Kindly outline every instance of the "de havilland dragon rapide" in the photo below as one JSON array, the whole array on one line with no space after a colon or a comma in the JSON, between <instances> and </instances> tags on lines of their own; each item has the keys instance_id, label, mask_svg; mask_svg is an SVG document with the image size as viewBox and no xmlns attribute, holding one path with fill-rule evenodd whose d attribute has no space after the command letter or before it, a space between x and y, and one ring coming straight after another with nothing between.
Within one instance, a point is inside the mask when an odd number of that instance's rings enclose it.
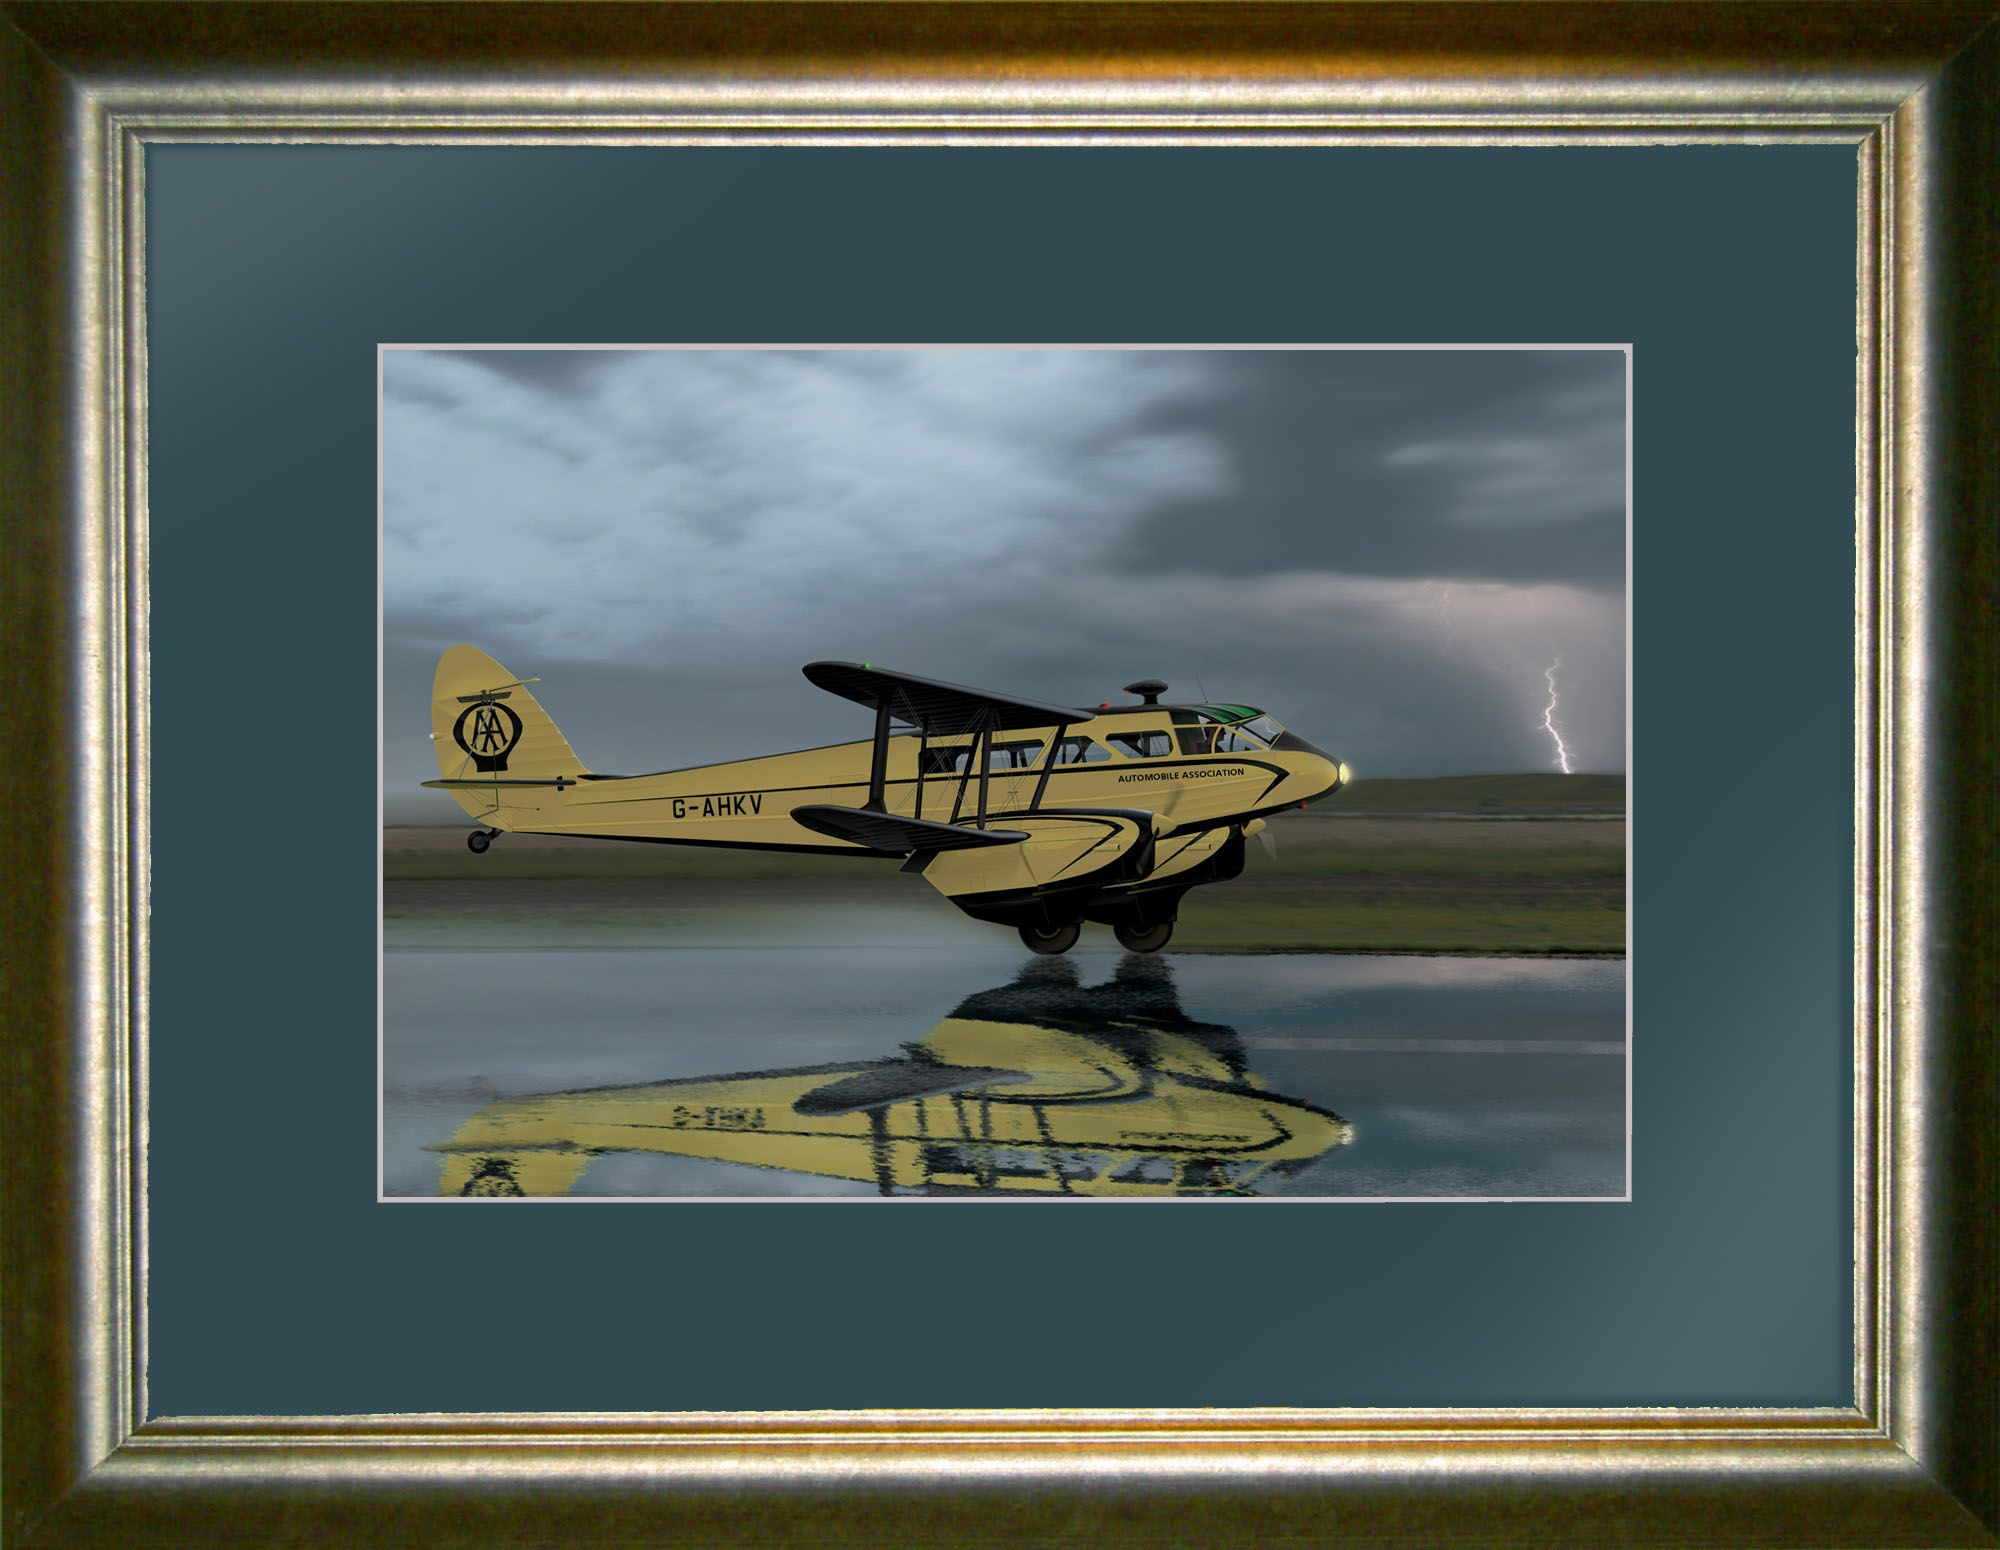
<instances>
[{"instance_id":1,"label":"de havilland dragon rapide","mask_svg":"<svg viewBox=\"0 0 2000 1550\"><path fill-rule=\"evenodd\" d=\"M873 712L871 739L647 774L609 775L586 768L526 685L478 648L456 644L441 656L434 681L431 726L441 777L424 785L448 790L477 825L467 842L478 853L506 832L899 860L971 917L1015 928L1032 951L1056 955L1075 945L1085 921L1108 925L1126 950L1156 952L1171 939L1180 901L1190 889L1240 875L1247 837L1260 833L1268 815L1330 795L1349 780L1347 767L1254 706L1161 703L1167 685L1151 678L1126 686L1139 703L1072 708L958 686L862 663L818 661L802 669L809 682Z\"/></svg>"}]
</instances>

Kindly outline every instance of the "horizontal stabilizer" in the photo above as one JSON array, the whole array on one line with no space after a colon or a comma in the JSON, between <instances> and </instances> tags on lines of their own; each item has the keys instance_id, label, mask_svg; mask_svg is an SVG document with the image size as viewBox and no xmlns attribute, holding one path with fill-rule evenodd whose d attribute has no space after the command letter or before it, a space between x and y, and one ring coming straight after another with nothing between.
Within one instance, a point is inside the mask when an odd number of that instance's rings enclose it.
<instances>
[{"instance_id":1,"label":"horizontal stabilizer","mask_svg":"<svg viewBox=\"0 0 2000 1550\"><path fill-rule=\"evenodd\" d=\"M831 693L871 707L886 704L893 719L918 728L931 737L957 737L988 729L1001 731L1079 723L1095 719L1090 711L1017 698L855 663L820 660L806 665L802 671L811 683Z\"/></svg>"},{"instance_id":2,"label":"horizontal stabilizer","mask_svg":"<svg viewBox=\"0 0 2000 1550\"><path fill-rule=\"evenodd\" d=\"M801 825L816 832L891 854L923 853L1017 843L1029 837L1020 830L981 829L898 816L877 811L829 805L807 805L791 809L790 816Z\"/></svg>"},{"instance_id":3,"label":"horizontal stabilizer","mask_svg":"<svg viewBox=\"0 0 2000 1550\"><path fill-rule=\"evenodd\" d=\"M987 1087L1031 1081L1029 1074L1015 1070L948 1065L932 1060L908 1060L886 1063L814 1088L795 1100L792 1108L802 1116L827 1117L887 1107L896 1103L947 1094L979 1091Z\"/></svg>"},{"instance_id":4,"label":"horizontal stabilizer","mask_svg":"<svg viewBox=\"0 0 2000 1550\"><path fill-rule=\"evenodd\" d=\"M505 787L536 787L561 789L577 784L575 777L556 777L541 779L489 777L483 778L441 779L421 782L424 787L442 789L483 789L496 786Z\"/></svg>"}]
</instances>

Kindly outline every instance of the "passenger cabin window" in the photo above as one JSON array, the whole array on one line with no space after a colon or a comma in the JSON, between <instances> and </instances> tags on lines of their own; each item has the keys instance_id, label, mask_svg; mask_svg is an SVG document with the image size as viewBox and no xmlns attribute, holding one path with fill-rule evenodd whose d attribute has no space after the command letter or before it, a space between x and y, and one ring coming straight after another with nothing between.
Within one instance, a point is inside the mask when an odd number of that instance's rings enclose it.
<instances>
[{"instance_id":1,"label":"passenger cabin window","mask_svg":"<svg viewBox=\"0 0 2000 1550\"><path fill-rule=\"evenodd\" d=\"M1044 744L1040 739L994 744L989 752L988 769L992 771L1024 770L1033 766L1039 757Z\"/></svg>"},{"instance_id":2,"label":"passenger cabin window","mask_svg":"<svg viewBox=\"0 0 2000 1550\"><path fill-rule=\"evenodd\" d=\"M1167 756L1172 750L1171 740L1165 732L1152 731L1109 734L1108 739L1112 746L1129 757L1144 758L1155 758Z\"/></svg>"},{"instance_id":3,"label":"passenger cabin window","mask_svg":"<svg viewBox=\"0 0 2000 1550\"><path fill-rule=\"evenodd\" d=\"M1108 761L1111 756L1110 751L1092 738L1084 736L1065 737L1058 745L1055 761L1056 766L1075 765Z\"/></svg>"},{"instance_id":4,"label":"passenger cabin window","mask_svg":"<svg viewBox=\"0 0 2000 1550\"><path fill-rule=\"evenodd\" d=\"M988 757L987 767L990 772L1018 771L1032 768L1045 745L1041 739L993 744ZM973 756L971 743L956 746L934 747L925 750L922 762L922 773L927 774L964 774Z\"/></svg>"}]
</instances>

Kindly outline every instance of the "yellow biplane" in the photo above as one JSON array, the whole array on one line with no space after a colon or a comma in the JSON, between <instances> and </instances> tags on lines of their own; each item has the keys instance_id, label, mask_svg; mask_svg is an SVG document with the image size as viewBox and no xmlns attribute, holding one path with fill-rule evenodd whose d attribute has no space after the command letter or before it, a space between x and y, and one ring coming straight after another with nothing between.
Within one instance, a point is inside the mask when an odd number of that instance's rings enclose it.
<instances>
[{"instance_id":1,"label":"yellow biplane","mask_svg":"<svg viewBox=\"0 0 2000 1550\"><path fill-rule=\"evenodd\" d=\"M586 769L522 681L473 646L456 644L440 658L434 682L431 726L442 778L423 784L448 790L479 825L467 838L476 853L507 832L761 850L807 851L899 860L973 918L1015 927L1033 951L1060 954L1076 944L1083 921L1107 924L1128 951L1157 952L1171 937L1180 899L1193 887L1238 876L1246 837L1262 831L1266 815L1326 796L1347 782L1347 767L1252 706L1159 703L1166 684L1148 679L1126 687L1141 703L1081 709L1019 699L856 663L824 661L803 668L808 681L873 711L871 740L641 775L606 775Z\"/></svg>"},{"instance_id":2,"label":"yellow biplane","mask_svg":"<svg viewBox=\"0 0 2000 1550\"><path fill-rule=\"evenodd\" d=\"M659 1154L857 1181L881 1193L1144 1197L1244 1195L1278 1192L1353 1136L1345 1119L1307 1101L1274 1093L1248 1067L1235 1029L1191 1020L1182 1011L1165 961L1126 957L1109 983L1083 987L1071 964L1028 960L1013 983L969 996L924 1039L890 1058L516 1097L488 1104L441 1144L440 1193L462 1197L570 1194L595 1157L617 1153Z\"/></svg>"}]
</instances>

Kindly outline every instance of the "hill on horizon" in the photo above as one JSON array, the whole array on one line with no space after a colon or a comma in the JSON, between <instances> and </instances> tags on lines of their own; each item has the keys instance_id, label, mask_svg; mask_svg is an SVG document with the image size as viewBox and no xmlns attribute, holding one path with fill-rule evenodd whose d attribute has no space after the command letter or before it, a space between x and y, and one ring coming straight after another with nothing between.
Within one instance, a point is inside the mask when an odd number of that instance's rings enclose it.
<instances>
[{"instance_id":1,"label":"hill on horizon","mask_svg":"<svg viewBox=\"0 0 2000 1550\"><path fill-rule=\"evenodd\" d=\"M1527 773L1408 777L1357 777L1345 789L1314 807L1321 812L1523 812L1618 813L1626 807L1626 778L1624 774L1539 773Z\"/></svg>"}]
</instances>

